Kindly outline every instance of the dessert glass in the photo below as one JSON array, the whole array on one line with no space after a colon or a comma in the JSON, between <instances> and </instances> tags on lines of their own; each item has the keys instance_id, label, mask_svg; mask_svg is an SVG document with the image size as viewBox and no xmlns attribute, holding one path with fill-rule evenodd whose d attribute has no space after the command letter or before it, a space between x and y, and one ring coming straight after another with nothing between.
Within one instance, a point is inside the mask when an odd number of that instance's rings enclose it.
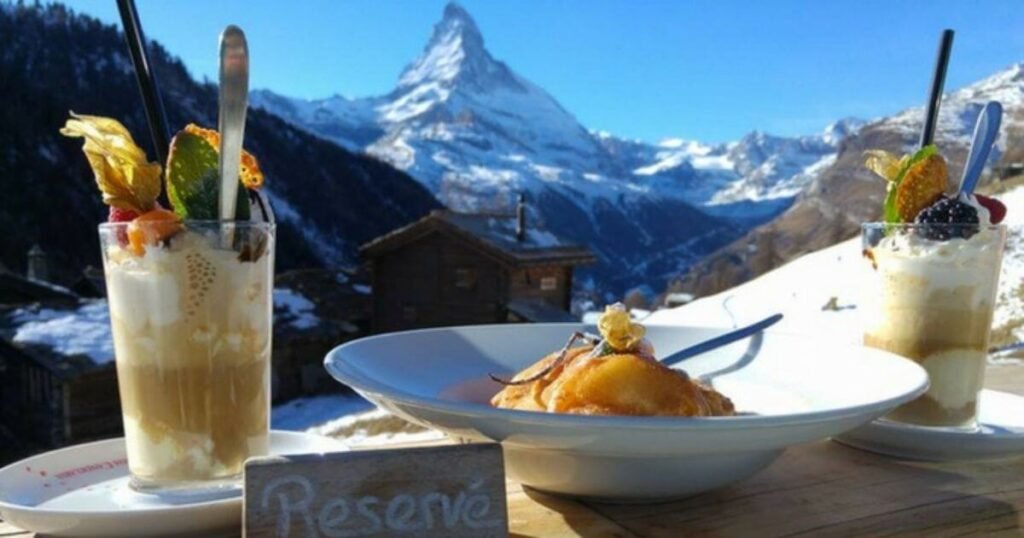
<instances>
[{"instance_id":1,"label":"dessert glass","mask_svg":"<svg viewBox=\"0 0 1024 538\"><path fill-rule=\"evenodd\" d=\"M901 224L867 223L862 226L863 248L870 275L864 284L861 306L864 323L864 341L866 345L892 352L918 362L928 373L931 385L925 394L893 411L887 419L920 425L970 428L976 426L978 395L982 387L1006 231L1005 226L961 224ZM927 237L948 237L952 239L936 239Z\"/></svg>"},{"instance_id":2,"label":"dessert glass","mask_svg":"<svg viewBox=\"0 0 1024 538\"><path fill-rule=\"evenodd\" d=\"M270 378L274 224L245 222L185 221L177 233L146 248L142 256L132 252L128 242L129 223L111 223L99 225L131 484L138 491L187 495L231 494L239 487L246 458L269 452Z\"/></svg>"}]
</instances>

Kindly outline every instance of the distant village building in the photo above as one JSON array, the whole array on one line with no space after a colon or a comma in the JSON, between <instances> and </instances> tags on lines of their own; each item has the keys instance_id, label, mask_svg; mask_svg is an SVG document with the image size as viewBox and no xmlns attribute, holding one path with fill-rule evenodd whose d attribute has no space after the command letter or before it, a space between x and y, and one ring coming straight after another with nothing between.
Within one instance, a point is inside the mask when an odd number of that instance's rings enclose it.
<instances>
[{"instance_id":1,"label":"distant village building","mask_svg":"<svg viewBox=\"0 0 1024 538\"><path fill-rule=\"evenodd\" d=\"M92 298L102 298L106 297L105 277L102 268L98 268L92 265L88 265L83 270L81 276L70 286L70 290L81 297Z\"/></svg>"},{"instance_id":2,"label":"distant village building","mask_svg":"<svg viewBox=\"0 0 1024 538\"><path fill-rule=\"evenodd\" d=\"M342 387L328 374L323 365L324 356L335 346L369 334L371 300L369 287L361 280L361 276L343 271L327 269L303 269L285 272L275 277L272 370L273 401L277 403L308 395L338 392Z\"/></svg>"},{"instance_id":3,"label":"distant village building","mask_svg":"<svg viewBox=\"0 0 1024 538\"><path fill-rule=\"evenodd\" d=\"M48 271L46 259L46 255L38 245L34 245L26 254L27 268L25 275L14 272L0 265L0 305L7 304L18 304L45 301L61 301L74 302L79 298L72 290L48 282Z\"/></svg>"},{"instance_id":4,"label":"distant village building","mask_svg":"<svg viewBox=\"0 0 1024 538\"><path fill-rule=\"evenodd\" d=\"M1007 179L1018 176L1024 175L1024 162L1012 162L995 168L995 173L1000 180Z\"/></svg>"},{"instance_id":5,"label":"distant village building","mask_svg":"<svg viewBox=\"0 0 1024 538\"><path fill-rule=\"evenodd\" d=\"M27 254L27 277L30 279L44 282L49 280L49 272L46 254L37 243L31 247Z\"/></svg>"},{"instance_id":6,"label":"distant village building","mask_svg":"<svg viewBox=\"0 0 1024 538\"><path fill-rule=\"evenodd\" d=\"M66 356L44 345L15 345L10 339L14 329L11 318L0 313L0 366L0 424L15 435L15 439L29 446L52 447L119 435L121 431L121 419L115 367L112 360L98 363L85 356Z\"/></svg>"},{"instance_id":7,"label":"distant village building","mask_svg":"<svg viewBox=\"0 0 1024 538\"><path fill-rule=\"evenodd\" d=\"M568 321L575 266L594 263L595 257L588 248L565 243L546 231L526 228L524 204L521 199L515 215L469 214L443 210L435 211L418 221L373 240L360 249L368 261L372 279L372 326L375 333L426 327L528 321Z\"/></svg>"}]
</instances>

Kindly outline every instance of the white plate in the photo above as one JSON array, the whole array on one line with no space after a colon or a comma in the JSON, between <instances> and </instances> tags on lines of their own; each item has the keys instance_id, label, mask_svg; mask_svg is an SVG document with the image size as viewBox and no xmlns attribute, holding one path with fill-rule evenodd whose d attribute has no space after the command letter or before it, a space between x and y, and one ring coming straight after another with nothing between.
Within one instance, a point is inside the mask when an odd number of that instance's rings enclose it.
<instances>
[{"instance_id":1,"label":"white plate","mask_svg":"<svg viewBox=\"0 0 1024 538\"><path fill-rule=\"evenodd\" d=\"M775 459L786 446L836 435L868 422L925 391L928 383L925 371L913 362L885 352L858 346L839 345L775 333L766 334L761 351L751 366L717 379L714 386L734 400L739 410L759 413L755 416L703 418L582 416L495 409L486 403L499 388L486 374L512 374L562 346L570 333L582 327L575 324L525 324L434 329L381 335L350 342L333 350L324 361L329 373L381 407L416 423L463 438L499 441L504 447L507 473L530 487L556 493L623 501L675 498L715 488L746 478ZM661 356L721 333L721 330L675 327L648 327L648 336ZM748 342L740 342L694 358L681 364L694 376L732 363L747 350Z\"/></svg>"},{"instance_id":2,"label":"white plate","mask_svg":"<svg viewBox=\"0 0 1024 538\"><path fill-rule=\"evenodd\" d=\"M155 495L139 494L129 489L125 447L123 437L68 447L34 456L0 469L0 517L10 524L30 531L59 536L132 536L206 533L222 529L236 535L241 522L241 490L236 497L189 504L174 504ZM275 454L290 454L346 450L340 442L324 437L295 432L273 431L271 435L271 452Z\"/></svg>"},{"instance_id":3,"label":"white plate","mask_svg":"<svg viewBox=\"0 0 1024 538\"><path fill-rule=\"evenodd\" d=\"M887 455L910 459L940 461L990 459L1024 455L1024 397L1008 393L986 389L981 392L979 403L979 425L975 428L941 428L911 425L880 419L837 437L837 441L858 448Z\"/></svg>"}]
</instances>

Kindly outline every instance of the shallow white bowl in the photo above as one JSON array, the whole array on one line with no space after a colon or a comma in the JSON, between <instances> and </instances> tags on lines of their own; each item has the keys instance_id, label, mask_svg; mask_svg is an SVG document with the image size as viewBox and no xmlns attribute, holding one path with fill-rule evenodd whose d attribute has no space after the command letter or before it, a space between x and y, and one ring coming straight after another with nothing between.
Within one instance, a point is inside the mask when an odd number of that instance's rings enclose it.
<instances>
[{"instance_id":1,"label":"shallow white bowl","mask_svg":"<svg viewBox=\"0 0 1024 538\"><path fill-rule=\"evenodd\" d=\"M859 346L839 345L780 334L766 334L758 356L749 367L715 379L715 387L734 400L739 411L757 413L749 416L702 418L583 416L494 409L486 403L501 387L486 377L488 373L511 375L562 346L570 333L583 327L573 324L524 324L446 328L386 334L349 342L329 352L324 365L333 376L379 406L413 422L471 440L492 440L503 444L507 473L527 486L554 493L622 501L676 498L720 487L748 477L771 462L788 446L835 435L866 423L924 392L928 384L926 372L913 362L885 352ZM649 327L648 336L660 357L723 332L711 328ZM748 342L739 342L681 363L694 376L728 365L747 352Z\"/></svg>"}]
</instances>

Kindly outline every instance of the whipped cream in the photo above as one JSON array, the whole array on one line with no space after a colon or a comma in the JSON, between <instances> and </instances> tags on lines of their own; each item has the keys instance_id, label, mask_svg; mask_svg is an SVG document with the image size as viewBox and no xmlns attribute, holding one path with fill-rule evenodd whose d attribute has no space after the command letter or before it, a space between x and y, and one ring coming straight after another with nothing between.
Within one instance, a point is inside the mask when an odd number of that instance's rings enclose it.
<instances>
[{"instance_id":1,"label":"whipped cream","mask_svg":"<svg viewBox=\"0 0 1024 538\"><path fill-rule=\"evenodd\" d=\"M990 211L986 207L979 203L976 196L971 194L962 193L958 195L958 200L971 206L976 210L979 220L979 225L992 225Z\"/></svg>"},{"instance_id":2,"label":"whipped cream","mask_svg":"<svg viewBox=\"0 0 1024 538\"><path fill-rule=\"evenodd\" d=\"M879 273L898 275L904 278L912 278L917 286L887 286L887 294L918 295L917 301L924 301L932 289L972 287L971 302L966 308L975 308L992 300L993 290L997 282L1002 246L1001 235L998 230L982 226L978 233L968 238L955 238L947 240L932 240L913 233L897 233L884 238L872 251Z\"/></svg>"},{"instance_id":3,"label":"whipped cream","mask_svg":"<svg viewBox=\"0 0 1024 538\"><path fill-rule=\"evenodd\" d=\"M203 235L187 233L173 247L149 246L143 256L135 256L117 245L108 247L106 269L110 312L115 325L115 342L123 344L120 348L141 347L151 352L123 354L119 359L132 362L155 361L165 365L186 361L190 358L174 352L182 340L198 345L202 343L214 356L222 348L238 352L246 341L255 341L257 350L269 346L269 327L267 321L270 309L271 265L266 259L255 263L238 261L238 252L215 247ZM201 259L207 275L198 286L190 281L189 257Z\"/></svg>"}]
</instances>

